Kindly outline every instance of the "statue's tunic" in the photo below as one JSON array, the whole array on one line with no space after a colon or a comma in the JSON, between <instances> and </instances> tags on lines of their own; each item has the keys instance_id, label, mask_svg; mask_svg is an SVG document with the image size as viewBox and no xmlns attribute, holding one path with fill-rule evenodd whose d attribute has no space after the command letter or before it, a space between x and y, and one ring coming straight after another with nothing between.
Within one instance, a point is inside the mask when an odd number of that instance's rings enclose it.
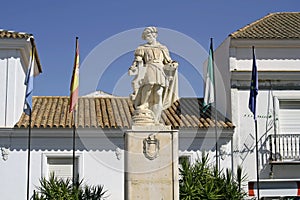
<instances>
[{"instance_id":1,"label":"statue's tunic","mask_svg":"<svg viewBox=\"0 0 300 200\"><path fill-rule=\"evenodd\" d=\"M168 49L164 46L160 44L154 45L145 44L138 47L135 52L135 56L136 58L141 57L146 68L146 71L145 76L143 80L142 85L151 84L153 85L156 84L166 87L167 85L167 79L163 68L165 64L171 62L171 59L169 55Z\"/></svg>"}]
</instances>

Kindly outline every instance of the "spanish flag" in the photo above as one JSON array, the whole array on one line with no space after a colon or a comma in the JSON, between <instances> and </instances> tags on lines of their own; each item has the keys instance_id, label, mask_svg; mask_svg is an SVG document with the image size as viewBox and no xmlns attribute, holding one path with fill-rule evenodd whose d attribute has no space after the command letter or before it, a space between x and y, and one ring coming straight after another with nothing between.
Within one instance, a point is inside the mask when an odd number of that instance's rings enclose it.
<instances>
[{"instance_id":1,"label":"spanish flag","mask_svg":"<svg viewBox=\"0 0 300 200\"><path fill-rule=\"evenodd\" d=\"M70 99L69 112L73 112L73 111L78 100L79 84L79 52L78 37L76 37L76 50L75 55L74 68L73 70L71 83L70 88Z\"/></svg>"}]
</instances>

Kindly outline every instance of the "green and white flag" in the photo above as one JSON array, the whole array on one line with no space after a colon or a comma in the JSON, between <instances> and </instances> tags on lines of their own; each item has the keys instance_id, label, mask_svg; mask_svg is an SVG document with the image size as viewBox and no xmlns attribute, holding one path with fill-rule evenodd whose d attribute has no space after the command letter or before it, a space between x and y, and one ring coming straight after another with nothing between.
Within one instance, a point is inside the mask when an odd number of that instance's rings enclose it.
<instances>
[{"instance_id":1,"label":"green and white flag","mask_svg":"<svg viewBox=\"0 0 300 200\"><path fill-rule=\"evenodd\" d=\"M214 89L214 67L213 52L213 48L212 39L211 42L210 46L209 55L207 69L207 73L206 77L205 90L203 106L203 112L204 112L213 104L215 100Z\"/></svg>"}]
</instances>

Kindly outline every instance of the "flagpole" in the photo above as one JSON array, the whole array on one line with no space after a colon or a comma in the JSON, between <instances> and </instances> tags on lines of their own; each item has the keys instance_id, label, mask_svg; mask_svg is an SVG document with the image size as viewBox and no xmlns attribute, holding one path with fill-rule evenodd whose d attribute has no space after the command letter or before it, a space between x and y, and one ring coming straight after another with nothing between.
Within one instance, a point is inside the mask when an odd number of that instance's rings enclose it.
<instances>
[{"instance_id":1,"label":"flagpole","mask_svg":"<svg viewBox=\"0 0 300 200\"><path fill-rule=\"evenodd\" d=\"M216 90L215 77L215 67L214 63L213 46L213 38L210 38L211 46L210 48L212 52L211 51L212 57L213 73L213 81L214 89L213 87L214 91L213 90L214 94L214 100L215 116L214 120L215 128L215 139L216 153L215 158L216 156L216 166L217 172L219 169L218 146L218 141L217 124L217 102L216 104L217 100Z\"/></svg>"},{"instance_id":2,"label":"flagpole","mask_svg":"<svg viewBox=\"0 0 300 200\"><path fill-rule=\"evenodd\" d=\"M73 70L71 83L70 90L70 103L69 112L72 112L73 116L73 121L72 128L73 126L72 142L72 166L73 164L72 176L73 186L75 186L75 182L76 178L75 169L76 164L75 160L76 142L76 114L78 97L79 77L79 54L78 41L78 37L76 37L76 46L75 55L74 66Z\"/></svg>"},{"instance_id":3,"label":"flagpole","mask_svg":"<svg viewBox=\"0 0 300 200\"><path fill-rule=\"evenodd\" d=\"M31 149L31 120L32 122L31 117L31 108L29 111L29 121L28 136L28 146L27 150L28 148L27 157L27 200L31 199L29 197L29 196L30 190L29 192L30 186L29 188L30 182L30 163L31 151L30 153Z\"/></svg>"},{"instance_id":4,"label":"flagpole","mask_svg":"<svg viewBox=\"0 0 300 200\"><path fill-rule=\"evenodd\" d=\"M255 114L254 118L255 128L256 147L256 167L257 183L257 194L258 200L260 199L260 188L259 171L259 158L258 141L258 134L256 111L256 95L255 98ZM256 88L258 89L258 81L257 70L255 56L255 48L256 47L252 46L252 49L254 57L254 64L256 68L256 80L257 78L256 82L257 82Z\"/></svg>"},{"instance_id":5,"label":"flagpole","mask_svg":"<svg viewBox=\"0 0 300 200\"><path fill-rule=\"evenodd\" d=\"M254 46L252 46L253 62L251 80L250 90L249 103L249 108L253 114L253 117L255 125L256 151L256 166L257 184L257 196L259 200L260 198L260 193L259 174L259 164L258 145L258 136L256 110L256 97L258 93L258 76L256 62L255 54L255 50Z\"/></svg>"},{"instance_id":6,"label":"flagpole","mask_svg":"<svg viewBox=\"0 0 300 200\"><path fill-rule=\"evenodd\" d=\"M73 185L75 185L75 154L76 148L75 150L76 144L76 137L75 139L76 131L76 108L73 112L73 120L74 118L73 125L73 151L72 160L73 168L72 175Z\"/></svg>"},{"instance_id":7,"label":"flagpole","mask_svg":"<svg viewBox=\"0 0 300 200\"><path fill-rule=\"evenodd\" d=\"M260 199L260 191L259 187L260 189L259 173L259 161L258 157L259 159L258 150L258 139L257 124L257 120L256 117L254 121L255 123L255 130L256 146L256 168L257 174L256 172L257 178L257 192L258 200Z\"/></svg>"},{"instance_id":8,"label":"flagpole","mask_svg":"<svg viewBox=\"0 0 300 200\"><path fill-rule=\"evenodd\" d=\"M27 155L27 200L31 199L29 198L30 193L30 172L31 152L31 132L32 112L32 98L33 86L34 66L34 59L35 49L33 41L33 38L30 38L31 44L31 53L28 67L26 75L24 84L26 85L25 99L24 104L24 108L23 110L25 114L29 116L28 132Z\"/></svg>"}]
</instances>

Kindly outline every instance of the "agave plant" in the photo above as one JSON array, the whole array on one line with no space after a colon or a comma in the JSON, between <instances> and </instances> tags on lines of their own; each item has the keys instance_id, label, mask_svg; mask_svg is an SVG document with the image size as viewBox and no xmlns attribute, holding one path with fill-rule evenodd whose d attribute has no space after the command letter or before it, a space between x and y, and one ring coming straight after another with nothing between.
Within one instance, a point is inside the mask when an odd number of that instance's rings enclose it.
<instances>
[{"instance_id":1,"label":"agave plant","mask_svg":"<svg viewBox=\"0 0 300 200\"><path fill-rule=\"evenodd\" d=\"M106 194L107 192L102 185L93 186L83 185L83 180L80 181L73 185L70 179L60 179L54 176L54 174L51 174L48 181L46 178L41 178L40 183L41 186L37 188L37 191L34 191L34 193L31 199L34 200L105 200L107 196Z\"/></svg>"},{"instance_id":2,"label":"agave plant","mask_svg":"<svg viewBox=\"0 0 300 200\"><path fill-rule=\"evenodd\" d=\"M105 195L106 191L102 185L94 186L86 186L88 185L84 186L83 191L82 189L83 193L81 195L81 199L84 200L100 200L105 199Z\"/></svg>"},{"instance_id":3,"label":"agave plant","mask_svg":"<svg viewBox=\"0 0 300 200\"><path fill-rule=\"evenodd\" d=\"M181 166L180 171L181 178L179 183L180 185L180 199L183 200L213 199L226 199L239 200L244 198L246 194L242 189L241 185L245 178L245 176L242 176L242 168L238 166L237 177L233 177L232 173L228 169L224 172L223 170L219 171L214 167L209 165L208 161L208 155L203 155L201 159L199 159L192 165L187 161L183 162Z\"/></svg>"}]
</instances>

